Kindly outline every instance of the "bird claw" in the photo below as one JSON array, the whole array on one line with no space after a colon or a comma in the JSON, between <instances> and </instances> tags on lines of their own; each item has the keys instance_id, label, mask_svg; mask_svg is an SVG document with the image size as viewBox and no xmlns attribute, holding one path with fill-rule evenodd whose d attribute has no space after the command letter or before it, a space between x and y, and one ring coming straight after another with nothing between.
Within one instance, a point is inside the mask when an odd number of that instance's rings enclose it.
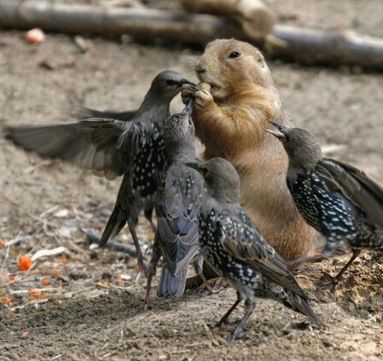
<instances>
[{"instance_id":1,"label":"bird claw","mask_svg":"<svg viewBox=\"0 0 383 361\"><path fill-rule=\"evenodd\" d=\"M222 278L215 278L217 279L212 279L205 282L201 285L202 292L203 292L207 291L209 295L216 294L222 291L224 288L225 287L221 286L222 280Z\"/></svg>"},{"instance_id":2,"label":"bird claw","mask_svg":"<svg viewBox=\"0 0 383 361\"><path fill-rule=\"evenodd\" d=\"M249 335L250 334L242 329L236 329L227 337L227 341L230 342L234 341L238 339L247 338Z\"/></svg>"},{"instance_id":3,"label":"bird claw","mask_svg":"<svg viewBox=\"0 0 383 361\"><path fill-rule=\"evenodd\" d=\"M320 285L323 286L330 286L332 291L336 291L335 290L339 283L341 279L341 278L331 276L331 275L326 272L322 271L322 276L320 281Z\"/></svg>"},{"instance_id":4,"label":"bird claw","mask_svg":"<svg viewBox=\"0 0 383 361\"><path fill-rule=\"evenodd\" d=\"M218 328L224 325L235 325L239 323L241 319L238 319L230 321L229 319L224 319L226 320L220 320L216 322L206 324L211 329Z\"/></svg>"},{"instance_id":5,"label":"bird claw","mask_svg":"<svg viewBox=\"0 0 383 361\"><path fill-rule=\"evenodd\" d=\"M217 328L221 327L224 323L224 322L219 321L217 322L207 323L208 328L211 329Z\"/></svg>"},{"instance_id":6,"label":"bird claw","mask_svg":"<svg viewBox=\"0 0 383 361\"><path fill-rule=\"evenodd\" d=\"M145 300L143 305L142 307L143 311L148 311L152 309L152 303L151 305L150 301Z\"/></svg>"}]
</instances>

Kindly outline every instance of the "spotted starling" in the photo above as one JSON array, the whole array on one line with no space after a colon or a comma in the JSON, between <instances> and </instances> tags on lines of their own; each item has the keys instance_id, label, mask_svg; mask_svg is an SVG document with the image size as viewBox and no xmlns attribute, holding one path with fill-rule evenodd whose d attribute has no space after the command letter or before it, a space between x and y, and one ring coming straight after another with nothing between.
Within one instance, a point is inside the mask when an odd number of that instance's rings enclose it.
<instances>
[{"instance_id":1,"label":"spotted starling","mask_svg":"<svg viewBox=\"0 0 383 361\"><path fill-rule=\"evenodd\" d=\"M278 130L267 130L282 142L289 158L289 164L287 176L287 184L299 210L306 221L326 238L326 244L320 255L297 260L293 264L298 264L309 261L319 261L332 255L345 248L351 248L353 253L352 257L333 280L334 284L338 283L343 274L363 249L383 250L383 189L360 170L342 162L322 157L321 148L315 137L305 130L297 128L287 128L274 121L272 123Z\"/></svg>"},{"instance_id":2,"label":"spotted starling","mask_svg":"<svg viewBox=\"0 0 383 361\"><path fill-rule=\"evenodd\" d=\"M155 273L158 260L162 254L166 261L163 267L159 286L157 292L158 296L182 296L184 292L188 264L198 251L199 219L201 205L205 192L204 180L200 173L185 164L192 162L196 162L197 158L194 143L194 127L188 110L171 116L164 124L163 131L164 146L167 168L156 199L157 229L152 259L149 268L146 303L149 302L151 278ZM201 273L200 263L197 263L196 272Z\"/></svg>"},{"instance_id":3,"label":"spotted starling","mask_svg":"<svg viewBox=\"0 0 383 361\"><path fill-rule=\"evenodd\" d=\"M214 327L219 326L227 322L229 316L241 301L245 301L245 314L229 337L231 341L243 335L243 326L254 310L256 297L269 298L275 299L290 308L305 315L318 326L322 324L311 309L306 296L289 270L285 262L257 231L246 213L239 205L239 176L231 163L221 158L213 158L203 163L197 164L188 164L203 173L207 187L208 195L203 202L200 221L200 248L204 258L217 273L225 278L228 282L237 292L237 299L235 303Z\"/></svg>"},{"instance_id":4,"label":"spotted starling","mask_svg":"<svg viewBox=\"0 0 383 361\"><path fill-rule=\"evenodd\" d=\"M183 84L190 82L177 72L167 70L160 73L155 77L141 105L137 111L120 113L110 112L105 113L92 110L87 111L89 119L84 114L79 122L70 124L36 127L5 127L6 137L26 150L33 151L42 156L62 159L76 164L83 168L90 169L109 178L123 175L122 181L114 209L99 242L100 247L105 245L107 241L116 235L127 222L137 251L139 268L146 272L135 229L140 212L144 209L147 217L151 220L154 197L165 162L162 135L162 124L170 115L169 105L171 101L179 92ZM111 116L118 119L105 118Z\"/></svg>"}]
</instances>

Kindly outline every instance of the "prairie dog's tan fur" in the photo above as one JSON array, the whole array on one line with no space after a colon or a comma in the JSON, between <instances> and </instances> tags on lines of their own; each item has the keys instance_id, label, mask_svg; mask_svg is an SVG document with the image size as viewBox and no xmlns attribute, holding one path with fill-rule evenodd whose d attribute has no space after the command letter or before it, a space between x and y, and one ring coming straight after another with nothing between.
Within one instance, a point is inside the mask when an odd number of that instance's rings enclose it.
<instances>
[{"instance_id":1,"label":"prairie dog's tan fur","mask_svg":"<svg viewBox=\"0 0 383 361\"><path fill-rule=\"evenodd\" d=\"M270 126L269 121L275 119L286 124L287 121L283 115L278 92L275 88L268 68L261 53L252 45L232 39L219 39L208 44L204 53L197 62L195 69L201 83L195 95L195 106L193 117L197 135L206 146L205 159L220 156L231 161L239 173L241 180L241 203L257 227L266 238L285 259L293 259L306 255L313 235L313 230L304 222L294 204L286 184L286 175L288 160L282 145L264 130Z\"/></svg>"}]
</instances>

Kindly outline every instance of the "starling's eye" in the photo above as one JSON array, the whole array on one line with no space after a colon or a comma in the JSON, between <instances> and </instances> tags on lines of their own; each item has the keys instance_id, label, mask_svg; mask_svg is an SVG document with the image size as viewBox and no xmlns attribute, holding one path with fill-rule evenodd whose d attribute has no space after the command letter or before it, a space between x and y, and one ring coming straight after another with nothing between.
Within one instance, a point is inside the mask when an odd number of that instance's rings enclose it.
<instances>
[{"instance_id":1,"label":"starling's eye","mask_svg":"<svg viewBox=\"0 0 383 361\"><path fill-rule=\"evenodd\" d=\"M206 167L202 167L200 168L203 175L204 176L206 176L208 173L208 169Z\"/></svg>"},{"instance_id":2,"label":"starling's eye","mask_svg":"<svg viewBox=\"0 0 383 361\"><path fill-rule=\"evenodd\" d=\"M174 86L178 85L178 82L174 80L169 79L169 80L166 81L166 84L170 86Z\"/></svg>"},{"instance_id":3,"label":"starling's eye","mask_svg":"<svg viewBox=\"0 0 383 361\"><path fill-rule=\"evenodd\" d=\"M230 53L228 57L228 58L233 59L237 58L241 55L240 52L236 51L234 51Z\"/></svg>"},{"instance_id":4,"label":"starling's eye","mask_svg":"<svg viewBox=\"0 0 383 361\"><path fill-rule=\"evenodd\" d=\"M285 143L288 143L290 140L289 136L286 134L285 135L284 139Z\"/></svg>"}]
</instances>

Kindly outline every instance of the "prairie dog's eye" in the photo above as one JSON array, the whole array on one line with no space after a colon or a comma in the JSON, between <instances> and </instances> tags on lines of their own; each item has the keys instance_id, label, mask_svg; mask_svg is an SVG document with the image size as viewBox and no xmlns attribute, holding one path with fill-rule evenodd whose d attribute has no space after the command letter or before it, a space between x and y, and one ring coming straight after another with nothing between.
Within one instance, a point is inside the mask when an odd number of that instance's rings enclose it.
<instances>
[{"instance_id":1,"label":"prairie dog's eye","mask_svg":"<svg viewBox=\"0 0 383 361\"><path fill-rule=\"evenodd\" d=\"M241 55L240 52L236 51L232 51L229 55L228 58L233 59L237 58Z\"/></svg>"}]
</instances>

